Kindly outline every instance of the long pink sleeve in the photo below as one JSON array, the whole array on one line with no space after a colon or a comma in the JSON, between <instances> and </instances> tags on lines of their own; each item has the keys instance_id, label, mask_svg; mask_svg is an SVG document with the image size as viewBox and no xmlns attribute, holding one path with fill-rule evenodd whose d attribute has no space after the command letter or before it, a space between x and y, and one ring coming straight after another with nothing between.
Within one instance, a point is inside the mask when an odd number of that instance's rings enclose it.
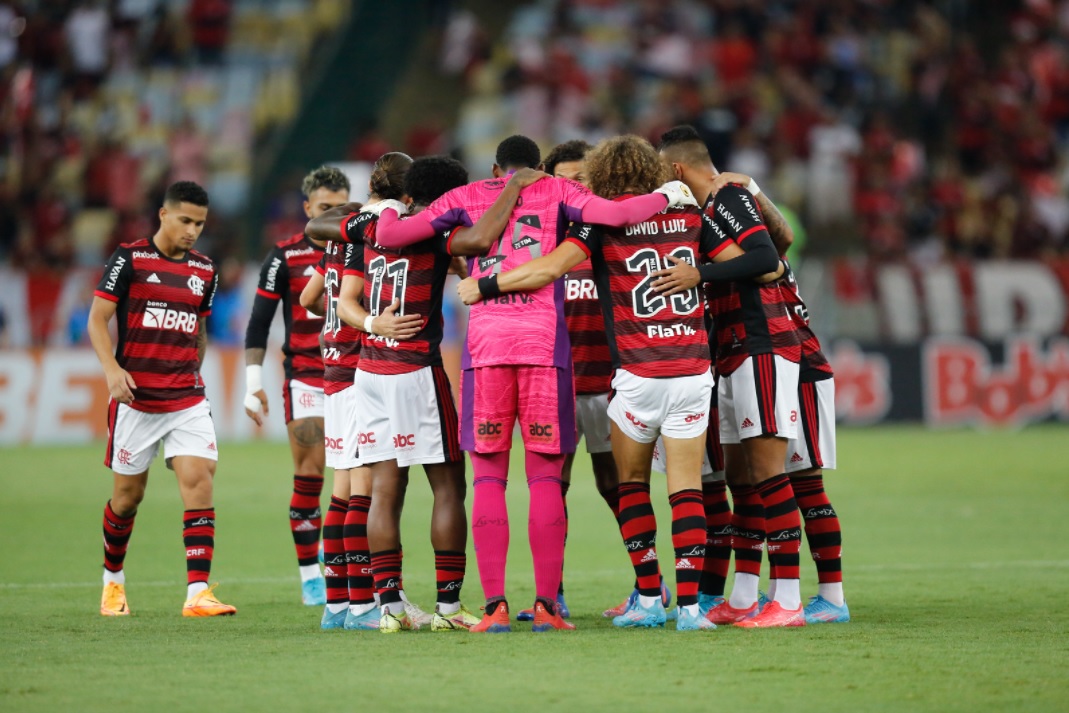
<instances>
[{"instance_id":1,"label":"long pink sleeve","mask_svg":"<svg viewBox=\"0 0 1069 713\"><path fill-rule=\"evenodd\" d=\"M582 222L592 223L612 227L622 227L636 224L645 221L663 210L667 204L667 198L663 194L651 193L616 202L593 196L583 207L581 217Z\"/></svg>"},{"instance_id":2,"label":"long pink sleeve","mask_svg":"<svg viewBox=\"0 0 1069 713\"><path fill-rule=\"evenodd\" d=\"M391 208L387 208L380 214L376 229L375 242L383 247L392 248L401 248L427 239L433 236L436 232L428 216L422 212L404 220L400 220L395 210Z\"/></svg>"}]
</instances>

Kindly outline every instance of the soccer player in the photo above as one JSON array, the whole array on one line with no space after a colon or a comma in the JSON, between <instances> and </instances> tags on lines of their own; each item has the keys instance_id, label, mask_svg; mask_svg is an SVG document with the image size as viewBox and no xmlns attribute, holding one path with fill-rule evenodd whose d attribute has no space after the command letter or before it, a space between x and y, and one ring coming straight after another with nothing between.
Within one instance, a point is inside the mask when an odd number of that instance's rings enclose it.
<instances>
[{"instance_id":1,"label":"soccer player","mask_svg":"<svg viewBox=\"0 0 1069 713\"><path fill-rule=\"evenodd\" d=\"M835 509L828 498L823 483L823 470L836 468L835 395L834 373L809 322L809 310L801 296L796 278L785 257L793 239L793 233L765 193L760 191L751 177L736 173L722 173L712 182L713 193L731 183L750 187L769 221L770 232L786 268L783 285L785 299L791 316L800 332L802 355L799 378L799 401L800 425L797 438L788 442L786 466L804 523L805 533L818 574L818 594L810 598L804 609L807 624L848 622L851 617L843 596L841 555L842 543L841 526ZM774 577L769 589L771 595L777 585Z\"/></svg>"},{"instance_id":2,"label":"soccer player","mask_svg":"<svg viewBox=\"0 0 1069 713\"><path fill-rule=\"evenodd\" d=\"M617 477L609 440L608 420L606 414L608 385L611 369L601 316L591 278L589 262L585 262L565 276L566 285L564 311L572 349L576 395L576 422L579 438L585 438L586 447L591 459L597 488L615 514L615 495ZM572 140L554 147L545 158L544 169L552 177L568 179L586 185L584 158L591 146L583 140ZM566 522L568 518L567 495L571 481L571 471L575 453L568 453L562 469L561 486ZM564 598L563 570L557 596L557 603L562 618L569 618L570 614ZM534 608L522 610L515 618L520 621L533 621Z\"/></svg>"},{"instance_id":3,"label":"soccer player","mask_svg":"<svg viewBox=\"0 0 1069 713\"><path fill-rule=\"evenodd\" d=\"M666 451L668 492L673 512L673 546L675 551L678 601L677 630L715 629L698 610L698 586L703 567L706 535L701 488L701 471L712 383L711 361L704 325L704 304L696 287L667 299L651 291L652 275L673 255L694 265L700 256L719 261L742 252L729 239L723 216L701 212L695 207L667 211L626 229L603 229L592 225L574 224L563 244L547 256L497 275L463 281L460 290L465 303L519 290L532 290L551 283L586 258L591 257L615 371L608 413L612 423L612 450L620 475L619 525L638 578L639 596L635 605L612 621L619 627L661 627L666 621L655 548L656 524L650 499L650 471L655 440L662 435ZM617 198L648 190L664 180L666 169L653 147L642 138L627 136L603 141L586 157L591 189L599 195ZM769 261L755 263L752 277L777 268L774 251Z\"/></svg>"},{"instance_id":4,"label":"soccer player","mask_svg":"<svg viewBox=\"0 0 1069 713\"><path fill-rule=\"evenodd\" d=\"M525 447L525 467L530 495L528 531L534 565L536 596L533 631L574 628L560 617L556 602L563 559L565 521L560 479L565 454L575 450L576 428L571 356L563 314L563 283L519 295L506 295L479 303L471 310L462 363L461 446L471 454L474 474L473 535L486 604L484 620L470 630L474 632L511 631L504 587L509 531L505 496L513 425L518 418ZM574 181L550 178L526 187L491 255L470 262L470 273L477 277L490 276L553 251L570 219L617 226L639 223L668 207L691 199L679 183L666 183L655 192L618 203L598 198ZM484 214L507 184L502 178L514 170L541 166L540 150L530 138L516 135L499 143L492 177L449 192L423 212L401 223L391 209L383 210L376 238L381 246L400 247L455 227L471 225Z\"/></svg>"},{"instance_id":5,"label":"soccer player","mask_svg":"<svg viewBox=\"0 0 1069 713\"><path fill-rule=\"evenodd\" d=\"M361 556L359 548L350 553L345 546L345 522L352 504L357 509L370 495L370 478L366 468L357 468L357 451L354 424L358 398L353 379L358 362L361 339L358 331L341 322L337 314L338 294L346 260L353 248L337 242L328 242L315 275L308 280L300 296L301 306L313 313L324 316L323 346L324 372L324 438L326 466L334 470L332 493L322 530L326 600L321 625L323 629L344 628L349 612L349 567L353 559ZM365 546L362 551L364 568L368 566L369 556Z\"/></svg>"},{"instance_id":6,"label":"soccer player","mask_svg":"<svg viewBox=\"0 0 1069 713\"><path fill-rule=\"evenodd\" d=\"M691 126L673 128L662 136L661 154L677 177L705 199L706 211L721 217L729 237L747 252L729 263L702 266L698 271L680 267L683 272L699 273L702 282L725 280L708 286L707 297L717 332L716 370L719 376L718 391L720 427L729 484L734 482L732 471L740 472L744 483L735 492L735 522L740 522L752 512L752 517L733 529L733 547L736 557L736 576L730 599L708 611L712 623L734 623L743 627L804 626L805 620L801 604L798 569L801 525L793 490L784 466L788 441L797 437L799 363L801 359L801 338L787 308L780 281L761 284L740 274L740 267L764 258L769 251L779 259L753 196L746 188L731 184L712 195L712 182L717 172L699 135ZM770 562L780 576L774 599L761 609L758 602L760 548L767 541ZM656 276L664 297L691 287L667 269Z\"/></svg>"},{"instance_id":7,"label":"soccer player","mask_svg":"<svg viewBox=\"0 0 1069 713\"><path fill-rule=\"evenodd\" d=\"M200 372L207 343L206 324L219 277L212 260L192 249L205 224L210 199L198 184L184 181L169 186L159 211L160 227L152 237L120 246L109 258L91 306L87 332L106 376L110 397L108 417L109 436L105 464L114 472L112 496L104 508L104 585L100 613L106 616L129 616L123 565L139 504L144 496L149 470L162 442L167 466L175 472L184 506L183 528L188 584L182 616L197 617L236 614L236 607L219 602L208 583L214 548L215 516L212 485L218 458L215 431ZM117 319L118 347L114 346L107 326L113 317Z\"/></svg>"},{"instance_id":8,"label":"soccer player","mask_svg":"<svg viewBox=\"0 0 1069 713\"><path fill-rule=\"evenodd\" d=\"M324 475L323 392L323 359L320 351L319 336L323 328L323 318L300 306L300 294L322 258L325 242L297 234L278 243L264 259L245 338L246 368L245 412L260 427L268 413L268 398L262 387L262 370L270 328L278 305L282 302L285 333L283 344L285 379L283 390L284 412L294 469L293 486L289 509L290 528L296 550L304 605L318 606L326 603L325 583L318 564L321 517L320 500ZM350 185L345 175L337 168L322 165L307 175L302 182L305 214L310 218L348 202Z\"/></svg>"},{"instance_id":9,"label":"soccer player","mask_svg":"<svg viewBox=\"0 0 1069 713\"><path fill-rule=\"evenodd\" d=\"M362 332L342 319L344 310L341 289L346 274L362 277L362 270L358 269L356 247L341 240L339 225L356 212L377 215L383 201L403 198L403 179L413 160L403 153L393 152L380 157L373 168L368 185L369 199L366 204L353 203L333 208L309 222L308 234L327 241L322 274L312 277L301 296L302 305L320 304L326 292L326 330L324 335L325 389L328 393L325 426L328 466L332 459L332 451L339 451L337 461L349 465L348 469L335 469L333 504L342 520L340 547L337 541L337 529L331 528L332 541L327 541L327 524L324 528L325 565L330 569L330 561L343 559L348 578L347 598L343 606L340 577L332 598L329 575L327 579L328 598L321 627L354 630L379 629L380 619L375 594L368 540L368 518L371 507L371 475L369 467L359 465L357 420L359 390L353 384L359 360L350 356L344 373L331 368L336 344L339 357L344 350L358 350L363 341ZM408 339L422 328L420 315L395 315L397 305L392 305L372 321L377 333L393 339ZM414 621L430 623L431 617L406 599L405 606ZM356 322L361 324L368 314L356 303ZM337 394L331 395L333 379L345 386ZM341 514L342 499L348 502L345 514Z\"/></svg>"}]
</instances>

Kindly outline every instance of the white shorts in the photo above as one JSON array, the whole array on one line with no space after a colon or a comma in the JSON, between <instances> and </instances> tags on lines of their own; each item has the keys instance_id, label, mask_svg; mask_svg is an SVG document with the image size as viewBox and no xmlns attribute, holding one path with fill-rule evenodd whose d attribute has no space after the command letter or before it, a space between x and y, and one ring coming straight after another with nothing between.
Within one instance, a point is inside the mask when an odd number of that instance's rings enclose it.
<instances>
[{"instance_id":1,"label":"white shorts","mask_svg":"<svg viewBox=\"0 0 1069 713\"><path fill-rule=\"evenodd\" d=\"M638 376L623 369L618 369L612 381L613 395L608 408L608 416L631 439L640 443L652 443L662 434L671 438L686 439L703 435L708 426L711 391L715 380L710 372L698 375L658 379Z\"/></svg>"},{"instance_id":2,"label":"white shorts","mask_svg":"<svg viewBox=\"0 0 1069 713\"><path fill-rule=\"evenodd\" d=\"M835 469L836 461L835 387L833 378L812 382L799 383L800 426L797 438L789 440L785 468L787 474L812 468Z\"/></svg>"},{"instance_id":3,"label":"white shorts","mask_svg":"<svg viewBox=\"0 0 1069 713\"><path fill-rule=\"evenodd\" d=\"M359 466L394 459L400 467L418 464L435 464L460 460L462 456L459 445L459 424L451 387L442 367L425 367L413 372L393 375L374 374L358 369L355 376L354 385L360 395L361 405L355 412Z\"/></svg>"},{"instance_id":4,"label":"white shorts","mask_svg":"<svg viewBox=\"0 0 1069 713\"><path fill-rule=\"evenodd\" d=\"M667 463L665 455L664 443L662 438L658 437L654 447L652 459L652 470L661 473L666 473ZM707 452L703 457L701 474L703 482L710 482L724 479L725 475L724 470L714 471Z\"/></svg>"},{"instance_id":5,"label":"white shorts","mask_svg":"<svg viewBox=\"0 0 1069 713\"><path fill-rule=\"evenodd\" d=\"M798 385L799 365L776 355L764 354L747 358L730 376L721 374L718 386L721 444L738 444L747 439L767 435L791 439L796 437L798 416Z\"/></svg>"},{"instance_id":6,"label":"white shorts","mask_svg":"<svg viewBox=\"0 0 1069 713\"><path fill-rule=\"evenodd\" d=\"M585 439L586 451L591 454L611 452L611 431L610 420L608 416L609 398L607 393L601 394L581 394L576 396L576 420L578 436Z\"/></svg>"},{"instance_id":7,"label":"white shorts","mask_svg":"<svg viewBox=\"0 0 1069 713\"><path fill-rule=\"evenodd\" d=\"M148 470L159 451L159 443L163 442L165 460L170 468L170 459L176 456L196 456L214 461L218 460L215 431L208 401L203 401L182 411L162 413L146 413L113 401L109 402L109 437L105 465L119 475L137 475Z\"/></svg>"},{"instance_id":8,"label":"white shorts","mask_svg":"<svg viewBox=\"0 0 1069 713\"><path fill-rule=\"evenodd\" d=\"M323 418L325 413L324 396L324 391L322 387L316 387L294 379L286 381L283 387L284 393L285 418L287 424L292 421L315 417Z\"/></svg>"},{"instance_id":9,"label":"white shorts","mask_svg":"<svg viewBox=\"0 0 1069 713\"><path fill-rule=\"evenodd\" d=\"M356 415L358 391L354 386L349 386L341 391L333 394L325 394L324 438L326 465L331 468L344 470L358 467Z\"/></svg>"}]
</instances>

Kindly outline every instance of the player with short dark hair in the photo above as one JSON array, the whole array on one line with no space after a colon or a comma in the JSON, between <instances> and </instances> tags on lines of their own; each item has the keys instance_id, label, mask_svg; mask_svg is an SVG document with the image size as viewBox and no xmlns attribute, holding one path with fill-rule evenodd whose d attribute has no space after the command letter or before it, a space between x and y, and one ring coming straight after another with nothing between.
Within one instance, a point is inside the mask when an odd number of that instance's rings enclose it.
<instances>
[{"instance_id":1,"label":"player with short dark hair","mask_svg":"<svg viewBox=\"0 0 1069 713\"><path fill-rule=\"evenodd\" d=\"M672 255L693 265L699 259L724 260L742 253L726 236L717 216L699 211L692 200L691 207L666 210L634 226L612 229L586 224L573 224L566 241L550 254L493 277L464 280L459 287L462 299L468 304L503 293L537 289L552 282L589 256L592 262L615 372L612 382L613 396L608 410L612 425L612 451L620 476L618 522L638 579L639 596L636 604L613 620L616 627L658 627L666 622L655 543L656 530L649 485L653 446L662 434L667 452L667 482L672 508L678 603L677 630L714 629L698 609L698 589L705 549L705 526L701 489L701 469L712 381L709 351L704 329L704 304L696 287L667 299L652 292L652 276ZM653 147L639 137L627 136L603 141L587 156L586 167L593 192L624 201L629 195L648 191L665 180L666 169ZM754 265L755 275L776 269L774 254L771 263Z\"/></svg>"},{"instance_id":2,"label":"player with short dark hair","mask_svg":"<svg viewBox=\"0 0 1069 713\"><path fill-rule=\"evenodd\" d=\"M235 607L219 602L208 582L214 549L215 515L213 500L213 480L218 459L215 431L200 372L207 343L206 319L210 313L219 275L212 260L192 249L203 229L208 211L208 195L199 185L185 181L169 186L159 212L160 226L153 237L120 246L109 258L89 312L88 335L105 372L110 396L108 420L109 436L105 464L113 470L113 493L104 510L104 586L100 612L108 617L130 615L125 592L124 562L138 507L143 499L150 467L162 443L167 466L175 472L184 506L183 531L187 568L187 596L181 614L194 617L236 614ZM117 318L118 346L114 346L107 326L113 317Z\"/></svg>"},{"instance_id":3,"label":"player with short dark hair","mask_svg":"<svg viewBox=\"0 0 1069 713\"><path fill-rule=\"evenodd\" d=\"M798 375L801 352L800 334L787 308L781 281L759 283L741 273L739 268L778 255L755 197L754 186L729 185L713 194L712 184L717 172L701 139L693 127L675 127L663 135L660 153L675 175L704 199L707 212L721 217L726 234L746 251L742 257L722 265L704 265L696 271L685 264L656 273L656 287L664 297L692 288L698 281L707 282L707 298L717 333L716 363L721 439L724 450L728 484L734 485L735 517L733 544L736 560L736 575L731 598L707 612L712 623L734 623L745 628L805 625L799 587L799 556L801 525L794 493L784 466L788 441L798 436ZM771 564L779 577L774 599L762 608L758 600L760 549L766 541Z\"/></svg>"},{"instance_id":4,"label":"player with short dark hair","mask_svg":"<svg viewBox=\"0 0 1069 713\"><path fill-rule=\"evenodd\" d=\"M507 173L509 169L514 169L520 167L539 168L542 164L540 150L537 144L527 136L517 134L506 138L499 143L495 153L494 175Z\"/></svg>"},{"instance_id":5,"label":"player with short dark hair","mask_svg":"<svg viewBox=\"0 0 1069 713\"><path fill-rule=\"evenodd\" d=\"M284 413L294 469L293 486L289 507L290 528L296 550L304 605L318 606L326 603L325 583L318 564L320 528L322 523L320 503L325 460L323 422L324 406L323 383L323 362L319 341L324 319L301 306L300 295L322 258L325 242L302 234L297 234L278 243L264 259L245 338L246 372L245 411L260 426L268 412L268 398L262 387L262 370L271 324L278 306L282 303L285 332L282 348L285 379L283 390ZM308 174L302 182L305 214L311 219L348 201L350 186L346 175L337 167L321 166Z\"/></svg>"},{"instance_id":6,"label":"player with short dark hair","mask_svg":"<svg viewBox=\"0 0 1069 713\"><path fill-rule=\"evenodd\" d=\"M534 564L536 596L533 631L575 628L561 618L555 601L562 567L565 523L560 477L565 454L574 451L576 434L571 356L563 314L563 286L548 286L527 294L484 301L471 310L462 364L461 444L471 455L474 473L473 534L486 603L484 619L472 632L503 632L511 630L504 586L509 530L505 497L513 424L519 420L526 452L525 470L531 495L528 531ZM687 198L679 183L667 183L652 193L616 203L594 196L580 184L562 179L545 179L525 188L491 254L469 263L472 275L490 276L554 250L572 219L621 226L641 221ZM383 210L376 238L382 246L401 247L457 227L470 226L487 211L506 187L505 177L516 169L539 167L540 158L533 140L512 136L503 142L500 160L493 168L494 178L452 190L421 213L400 223L392 210Z\"/></svg>"}]
</instances>

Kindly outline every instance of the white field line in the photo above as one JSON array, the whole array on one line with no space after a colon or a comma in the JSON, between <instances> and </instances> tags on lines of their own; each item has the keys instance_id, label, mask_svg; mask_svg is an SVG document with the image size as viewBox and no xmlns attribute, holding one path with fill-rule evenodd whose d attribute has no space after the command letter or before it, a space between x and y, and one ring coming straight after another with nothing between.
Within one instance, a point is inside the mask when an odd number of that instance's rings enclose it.
<instances>
[{"instance_id":1,"label":"white field line","mask_svg":"<svg viewBox=\"0 0 1069 713\"><path fill-rule=\"evenodd\" d=\"M880 565L849 565L848 559L844 571L848 577L850 571L881 573L930 571L934 572L1003 569L1026 569L1069 568L1069 560L1023 560L988 562L930 563L899 563ZM103 585L99 580L94 582L9 583L0 581L0 590L99 588ZM218 578L221 583L228 584L245 585L250 584L282 584L295 582L297 577L266 577L264 578L240 578L236 579ZM179 587L183 585L180 579L169 581L153 581L143 582L131 580L130 585L138 587ZM608 577L618 574L626 568L622 565L619 569L611 570L586 571L582 573L588 576Z\"/></svg>"}]
</instances>

